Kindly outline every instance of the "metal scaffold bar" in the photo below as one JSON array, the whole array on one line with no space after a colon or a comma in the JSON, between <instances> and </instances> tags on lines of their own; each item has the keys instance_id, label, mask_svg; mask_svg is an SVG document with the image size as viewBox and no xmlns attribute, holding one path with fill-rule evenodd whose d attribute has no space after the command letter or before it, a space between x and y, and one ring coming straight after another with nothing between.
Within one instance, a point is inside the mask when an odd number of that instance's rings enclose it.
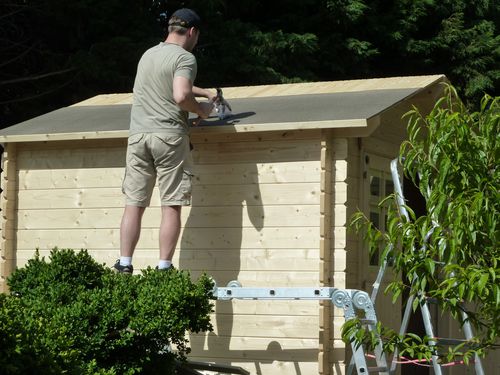
<instances>
[{"instance_id":1,"label":"metal scaffold bar","mask_svg":"<svg viewBox=\"0 0 500 375\"><path fill-rule=\"evenodd\" d=\"M242 287L238 281L231 281L227 287L220 287L214 286L213 295L219 300L230 300L234 299L247 300L329 300L337 307L343 309L345 321L357 318L362 318L366 323L370 330L374 330L377 323L377 318L373 304L368 293L359 290L351 289L340 289L329 287L320 287L316 288L312 287L258 287L254 288L250 287ZM369 374L370 368L367 366L365 353L362 345L358 345L353 341L351 344L353 352L354 365L359 374ZM388 374L387 362L382 347L382 342L379 338L375 351L376 355L377 367L374 371L380 374Z\"/></svg>"}]
</instances>

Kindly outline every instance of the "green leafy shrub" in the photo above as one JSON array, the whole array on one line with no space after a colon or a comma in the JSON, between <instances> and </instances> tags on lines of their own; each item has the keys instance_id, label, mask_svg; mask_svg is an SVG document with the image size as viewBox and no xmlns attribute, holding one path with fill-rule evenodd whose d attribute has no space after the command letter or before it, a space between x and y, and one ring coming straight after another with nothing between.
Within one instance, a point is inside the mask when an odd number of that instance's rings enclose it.
<instances>
[{"instance_id":1,"label":"green leafy shrub","mask_svg":"<svg viewBox=\"0 0 500 375\"><path fill-rule=\"evenodd\" d=\"M443 311L447 311L460 322L464 322L463 310L467 312L469 322L474 326L476 336L468 342L449 348L430 345L427 337L419 341L417 336L410 334L403 338L388 330L380 330L388 352L399 346L400 353L429 358L434 354L444 355L449 361L459 357L466 362L475 354L483 356L490 350L496 347L500 330L500 252L498 246L500 238L498 214L500 210L500 171L498 162L500 154L500 98L485 95L477 112L470 113L461 102L453 86L447 86L445 96L438 101L429 115L424 116L415 109L408 113L409 119L408 129L409 139L402 144L400 154L404 172L420 191L426 202L426 214L417 218L411 209L407 207L412 220L408 221L398 213L393 195L380 204L389 203L387 232L381 232L360 212L353 217L352 225L365 231L366 239L372 252L383 248L383 255L390 253L393 259L393 269L400 277L391 282L387 290L392 293L394 300L405 293L415 296L413 308L417 308L424 298L430 297L436 300ZM353 322L344 330L344 338L349 341L357 329Z\"/></svg>"},{"instance_id":2,"label":"green leafy shrub","mask_svg":"<svg viewBox=\"0 0 500 375\"><path fill-rule=\"evenodd\" d=\"M141 274L132 276L114 273L103 265L97 264L86 251L61 250L55 249L51 253L48 262L37 254L25 267L14 272L7 282L13 295L0 297L0 367L5 374L31 373L107 374L174 373L175 361L184 359L190 350L185 335L187 331L197 332L211 330L209 315L213 306L210 301L213 285L210 279L204 275L196 283L192 282L188 273L176 270L165 272L148 269Z\"/></svg>"}]
</instances>

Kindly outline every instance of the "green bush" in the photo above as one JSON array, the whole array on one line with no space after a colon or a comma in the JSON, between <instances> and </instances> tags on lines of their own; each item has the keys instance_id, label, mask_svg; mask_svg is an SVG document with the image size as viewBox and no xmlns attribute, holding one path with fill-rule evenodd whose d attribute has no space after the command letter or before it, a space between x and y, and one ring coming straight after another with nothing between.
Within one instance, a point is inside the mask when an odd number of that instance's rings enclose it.
<instances>
[{"instance_id":1,"label":"green bush","mask_svg":"<svg viewBox=\"0 0 500 375\"><path fill-rule=\"evenodd\" d=\"M35 373L102 374L173 373L176 361L185 359L190 350L185 335L187 331L195 332L211 330L209 315L213 307L210 301L213 284L205 274L196 282L192 282L188 273L176 270L165 272L148 269L141 274L133 276L113 273L110 269L95 262L86 251L61 250L55 249L51 253L48 262L37 254L25 267L14 272L8 281L12 295L0 297L0 367L3 374Z\"/></svg>"}]
</instances>

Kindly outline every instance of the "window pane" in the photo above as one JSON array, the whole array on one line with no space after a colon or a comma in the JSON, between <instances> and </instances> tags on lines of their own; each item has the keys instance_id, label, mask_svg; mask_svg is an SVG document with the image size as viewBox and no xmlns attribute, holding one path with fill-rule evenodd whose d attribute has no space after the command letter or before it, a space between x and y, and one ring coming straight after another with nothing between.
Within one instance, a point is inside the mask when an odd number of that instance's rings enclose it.
<instances>
[{"instance_id":1,"label":"window pane","mask_svg":"<svg viewBox=\"0 0 500 375\"><path fill-rule=\"evenodd\" d=\"M380 252L381 251L377 250L375 252L370 255L370 259L369 262L370 266L378 266L379 264L379 260Z\"/></svg>"},{"instance_id":2,"label":"window pane","mask_svg":"<svg viewBox=\"0 0 500 375\"><path fill-rule=\"evenodd\" d=\"M380 178L376 176L370 176L370 195L373 196L379 197L380 195Z\"/></svg>"},{"instance_id":3,"label":"window pane","mask_svg":"<svg viewBox=\"0 0 500 375\"><path fill-rule=\"evenodd\" d=\"M377 229L380 229L380 216L378 212L370 211L369 219L374 225Z\"/></svg>"},{"instance_id":4,"label":"window pane","mask_svg":"<svg viewBox=\"0 0 500 375\"><path fill-rule=\"evenodd\" d=\"M394 191L394 186L392 180L386 180L385 183L385 195L387 196L393 193Z\"/></svg>"},{"instance_id":5,"label":"window pane","mask_svg":"<svg viewBox=\"0 0 500 375\"><path fill-rule=\"evenodd\" d=\"M374 212L375 208L372 208L372 209L369 216L370 220L377 229L380 229L380 216L379 212L375 211ZM370 266L378 266L379 264L379 252L378 250L373 253L370 256L369 262Z\"/></svg>"}]
</instances>

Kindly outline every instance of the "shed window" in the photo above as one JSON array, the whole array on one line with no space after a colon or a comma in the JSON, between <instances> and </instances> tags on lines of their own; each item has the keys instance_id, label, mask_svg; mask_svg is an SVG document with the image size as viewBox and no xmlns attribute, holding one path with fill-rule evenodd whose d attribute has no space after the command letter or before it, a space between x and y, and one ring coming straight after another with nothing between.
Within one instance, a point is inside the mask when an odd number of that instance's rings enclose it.
<instances>
[{"instance_id":1,"label":"shed window","mask_svg":"<svg viewBox=\"0 0 500 375\"><path fill-rule=\"evenodd\" d=\"M377 229L385 231L387 223L387 209L386 205L378 206L382 199L388 196L394 192L394 185L392 180L392 176L390 172L390 159L383 158L371 155L365 156L365 170L366 172L365 185L367 201L367 216ZM378 267L380 264L380 250L370 255L369 265Z\"/></svg>"}]
</instances>

